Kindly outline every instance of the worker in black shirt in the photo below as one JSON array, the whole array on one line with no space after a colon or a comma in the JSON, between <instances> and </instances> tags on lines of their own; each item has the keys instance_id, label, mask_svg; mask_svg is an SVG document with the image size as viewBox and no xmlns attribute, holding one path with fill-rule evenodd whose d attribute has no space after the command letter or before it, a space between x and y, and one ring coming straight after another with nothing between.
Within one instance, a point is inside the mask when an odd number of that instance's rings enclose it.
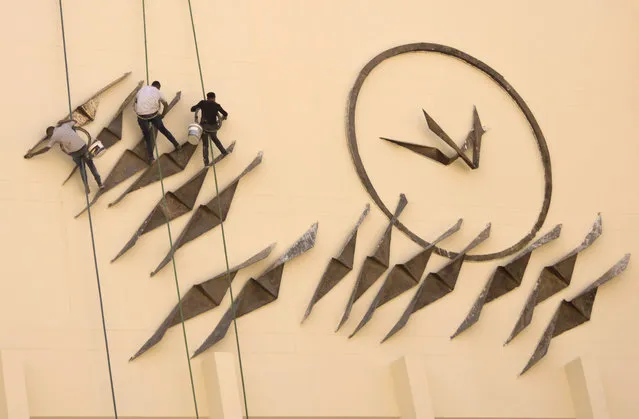
<instances>
[{"instance_id":1,"label":"worker in black shirt","mask_svg":"<svg viewBox=\"0 0 639 419\"><path fill-rule=\"evenodd\" d=\"M205 166L209 164L209 143L208 138L210 134L212 140L223 155L229 154L228 153L217 136L217 132L221 125L221 121L226 119L228 114L216 100L216 94L210 91L207 95L207 100L202 100L191 108L191 112L194 112L200 108L202 116L200 121L203 131L202 135L203 145L203 157Z\"/></svg>"}]
</instances>

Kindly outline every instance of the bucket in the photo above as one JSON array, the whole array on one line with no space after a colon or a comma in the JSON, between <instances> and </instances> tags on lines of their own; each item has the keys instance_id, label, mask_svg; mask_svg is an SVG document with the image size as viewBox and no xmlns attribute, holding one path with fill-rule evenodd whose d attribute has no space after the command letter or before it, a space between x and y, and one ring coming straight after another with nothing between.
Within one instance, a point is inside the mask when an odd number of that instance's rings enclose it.
<instances>
[{"instance_id":1,"label":"bucket","mask_svg":"<svg viewBox=\"0 0 639 419\"><path fill-rule=\"evenodd\" d=\"M201 126L197 123L193 123L188 126L188 141L192 144L196 145L199 143L203 131Z\"/></svg>"},{"instance_id":2,"label":"bucket","mask_svg":"<svg viewBox=\"0 0 639 419\"><path fill-rule=\"evenodd\" d=\"M92 159L98 157L103 154L106 149L102 142L100 141L94 141L88 148L87 153L88 157Z\"/></svg>"}]
</instances>

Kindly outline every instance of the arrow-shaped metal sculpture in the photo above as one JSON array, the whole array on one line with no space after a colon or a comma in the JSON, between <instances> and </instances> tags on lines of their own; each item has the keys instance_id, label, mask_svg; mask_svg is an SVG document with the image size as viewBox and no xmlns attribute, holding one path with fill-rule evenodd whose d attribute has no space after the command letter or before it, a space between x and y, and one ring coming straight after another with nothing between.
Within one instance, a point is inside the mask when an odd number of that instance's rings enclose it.
<instances>
[{"instance_id":1,"label":"arrow-shaped metal sculpture","mask_svg":"<svg viewBox=\"0 0 639 419\"><path fill-rule=\"evenodd\" d=\"M562 224L559 224L548 233L533 243L525 250L510 262L503 266L498 266L489 279L464 320L457 330L451 337L451 339L455 337L475 324L479 319L484 305L498 298L515 289L521 285L523 278L531 256L534 250L554 240L560 236Z\"/></svg>"},{"instance_id":2,"label":"arrow-shaped metal sculpture","mask_svg":"<svg viewBox=\"0 0 639 419\"><path fill-rule=\"evenodd\" d=\"M162 176L165 178L174 174L178 173L184 169L180 164L173 159L169 154L164 154L155 162L133 183L115 200L107 206L111 207L122 201L128 194L160 180L159 173L156 166L160 164L162 168ZM194 151L198 147L186 142L182 147L192 146ZM230 153L234 147L235 143L234 141L226 150ZM216 158L214 163L217 163L221 158ZM225 155L221 155L223 159Z\"/></svg>"},{"instance_id":3,"label":"arrow-shaped metal sculpture","mask_svg":"<svg viewBox=\"0 0 639 419\"><path fill-rule=\"evenodd\" d=\"M399 141L390 138L380 137L380 139L393 143L447 166L451 164L461 157L471 169L475 169L479 167L481 144L482 137L485 132L481 124L476 108L473 108L473 127L469 132L461 148L459 148L435 121L423 110L428 126L433 132L457 153L451 158L437 148ZM469 147L472 151L473 159L472 161L464 154Z\"/></svg>"},{"instance_id":4,"label":"arrow-shaped metal sculpture","mask_svg":"<svg viewBox=\"0 0 639 419\"><path fill-rule=\"evenodd\" d=\"M454 258L438 271L429 273L419 286L415 294L404 312L398 321L381 342L386 341L404 327L408 322L411 315L417 311L447 295L454 290L457 281L464 261L467 253L487 239L490 236L490 222L481 233L472 241Z\"/></svg>"},{"instance_id":5,"label":"arrow-shaped metal sculpture","mask_svg":"<svg viewBox=\"0 0 639 419\"><path fill-rule=\"evenodd\" d=\"M271 245L240 264L230 269L228 273L224 272L212 278L191 287L187 293L183 296L179 304L174 307L169 314L156 331L145 343L130 360L131 361L138 357L160 342L169 328L181 323L182 319L180 312L180 304L182 307L182 314L185 321L204 313L219 306L238 271L262 260L269 256L275 244Z\"/></svg>"},{"instance_id":6,"label":"arrow-shaped metal sculpture","mask_svg":"<svg viewBox=\"0 0 639 419\"><path fill-rule=\"evenodd\" d=\"M129 95L128 95L115 113L115 115L107 126L102 129L96 138L96 141L101 141L105 148L109 148L113 145L121 140L122 136L123 118L124 110L126 107L133 99L143 84L141 80ZM63 183L65 185L77 170L77 165L76 165Z\"/></svg>"},{"instance_id":7,"label":"arrow-shaped metal sculpture","mask_svg":"<svg viewBox=\"0 0 639 419\"><path fill-rule=\"evenodd\" d=\"M305 314L302 320L302 324L307 319L311 312L314 305L322 298L353 269L353 264L357 238L358 229L370 211L370 204L367 204L360 217L348 236L341 250L337 256L332 258L326 268L320 280L310 301Z\"/></svg>"},{"instance_id":8,"label":"arrow-shaped metal sculpture","mask_svg":"<svg viewBox=\"0 0 639 419\"><path fill-rule=\"evenodd\" d=\"M371 320L376 309L396 297L415 286L418 285L434 249L436 245L446 238L459 231L462 224L461 218L457 223L433 241L427 248L423 249L403 264L397 264L392 268L361 321L349 337L351 338L364 326Z\"/></svg>"},{"instance_id":9,"label":"arrow-shaped metal sculpture","mask_svg":"<svg viewBox=\"0 0 639 419\"><path fill-rule=\"evenodd\" d=\"M131 72L127 72L98 91L89 99L84 103L76 108L72 113L71 117L76 121L78 126L83 126L93 121L97 113L100 100L100 95L124 79L131 74ZM35 144L32 148L28 150L27 154L37 150L39 148L48 140L44 138ZM68 113L61 119L66 119L69 117Z\"/></svg>"},{"instance_id":10,"label":"arrow-shaped metal sculpture","mask_svg":"<svg viewBox=\"0 0 639 419\"><path fill-rule=\"evenodd\" d=\"M319 223L315 223L270 267L256 279L251 278L244 286L232 305L226 312L214 330L194 353L194 358L221 340L226 334L234 318L238 318L277 300L281 284L284 267L286 262L304 253L314 247Z\"/></svg>"},{"instance_id":11,"label":"arrow-shaped metal sculpture","mask_svg":"<svg viewBox=\"0 0 639 419\"><path fill-rule=\"evenodd\" d=\"M140 236L149 232L160 226L189 212L193 209L195 202L211 166L206 166L198 172L181 186L174 191L167 192L159 201L127 243L115 257L110 261L113 262L124 254L135 245ZM215 158L214 163L218 163L228 155L224 155L220 154ZM229 154L233 152L235 143L233 142L227 149Z\"/></svg>"},{"instance_id":12,"label":"arrow-shaped metal sculpture","mask_svg":"<svg viewBox=\"0 0 639 419\"><path fill-rule=\"evenodd\" d=\"M89 205L95 204L100 197L137 173L151 167L157 172L157 162L161 160L162 156L157 160L150 164L146 149L145 141L143 137L133 149L126 150L120 157L113 168L107 176L103 183L103 187L97 191ZM189 143L186 143L178 150L167 153L173 162L187 164L194 152L196 147ZM181 92L179 91L169 104L166 111L167 114L179 101L181 97ZM152 126L152 136L157 137L157 130ZM75 216L76 219L87 210L87 207ZM163 171L166 168L162 167Z\"/></svg>"},{"instance_id":13,"label":"arrow-shaped metal sculpture","mask_svg":"<svg viewBox=\"0 0 639 419\"><path fill-rule=\"evenodd\" d=\"M602 234L602 222L601 215L599 214L591 230L580 245L553 265L544 267L532 291L528 297L513 329L505 344L507 344L512 340L531 323L535 306L569 286L572 278L578 255L592 244Z\"/></svg>"},{"instance_id":14,"label":"arrow-shaped metal sculpture","mask_svg":"<svg viewBox=\"0 0 639 419\"><path fill-rule=\"evenodd\" d=\"M336 333L341 328L348 319L353 305L370 286L372 286L377 280L389 267L389 263L391 244L392 229L395 221L400 215L407 204L407 200L404 194L400 194L400 198L395 212L386 229L382 235L377 245L374 253L365 259L357 279L354 285L341 320L336 329Z\"/></svg>"},{"instance_id":15,"label":"arrow-shaped metal sculpture","mask_svg":"<svg viewBox=\"0 0 639 419\"><path fill-rule=\"evenodd\" d=\"M617 276L625 270L630 260L630 253L626 255L598 279L572 299L568 300L562 300L542 336L534 352L526 365L520 374L523 374L545 356L548 351L552 338L557 336L582 324L590 320L597 292L599 287Z\"/></svg>"},{"instance_id":16,"label":"arrow-shaped metal sculpture","mask_svg":"<svg viewBox=\"0 0 639 419\"><path fill-rule=\"evenodd\" d=\"M163 260L150 275L153 276L169 263L177 250L189 242L220 225L226 218L230 209L235 192L241 179L261 163L262 159L263 153L259 152L256 158L249 164L245 170L241 173L225 188L219 192L219 194L206 204L199 206L173 245ZM221 214L219 212L221 207Z\"/></svg>"}]
</instances>

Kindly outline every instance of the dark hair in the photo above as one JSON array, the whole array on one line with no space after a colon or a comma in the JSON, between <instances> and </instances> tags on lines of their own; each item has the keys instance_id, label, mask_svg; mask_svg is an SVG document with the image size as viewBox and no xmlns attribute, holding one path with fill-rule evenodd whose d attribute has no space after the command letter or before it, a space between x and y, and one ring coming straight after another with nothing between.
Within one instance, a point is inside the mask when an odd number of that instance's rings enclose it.
<instances>
[{"instance_id":1,"label":"dark hair","mask_svg":"<svg viewBox=\"0 0 639 419\"><path fill-rule=\"evenodd\" d=\"M213 92L208 92L206 96L207 96L207 99L215 99L216 97L215 93Z\"/></svg>"},{"instance_id":2,"label":"dark hair","mask_svg":"<svg viewBox=\"0 0 639 419\"><path fill-rule=\"evenodd\" d=\"M161 87L161 86L160 82L156 80L157 81L153 81L152 86L157 88L160 89Z\"/></svg>"},{"instance_id":3,"label":"dark hair","mask_svg":"<svg viewBox=\"0 0 639 419\"><path fill-rule=\"evenodd\" d=\"M50 126L46 128L46 133L48 137L51 137L55 128L52 126Z\"/></svg>"}]
</instances>

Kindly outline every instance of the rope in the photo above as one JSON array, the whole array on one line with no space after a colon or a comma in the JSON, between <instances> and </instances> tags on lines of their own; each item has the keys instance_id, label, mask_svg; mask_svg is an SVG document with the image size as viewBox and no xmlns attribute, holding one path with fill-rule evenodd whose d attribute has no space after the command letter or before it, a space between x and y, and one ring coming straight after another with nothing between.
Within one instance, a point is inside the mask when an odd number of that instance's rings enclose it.
<instances>
[{"instance_id":1,"label":"rope","mask_svg":"<svg viewBox=\"0 0 639 419\"><path fill-rule=\"evenodd\" d=\"M167 213L163 211L165 215L172 262L175 285L181 322L186 356L189 374L194 407L196 418L199 419L199 413L192 369L189 349L182 304L176 263L173 249L174 247L169 217ZM148 48L146 23L145 0L142 0L142 6L144 30L145 64L147 86L149 83L149 71ZM157 165L159 174L164 208L168 208L165 191L162 169L159 160ZM150 132L154 144L156 159L159 159L159 153L156 138L156 130L151 129Z\"/></svg>"},{"instance_id":2,"label":"rope","mask_svg":"<svg viewBox=\"0 0 639 419\"><path fill-rule=\"evenodd\" d=\"M110 385L114 414L115 419L118 419L117 407L114 386L109 347L105 318L99 271L98 265L94 231L90 206L89 202L86 170L83 163L81 166L81 175L84 185L86 202L88 211L88 216L93 254L93 259L98 291L101 315L102 327L104 339ZM59 0L59 6L61 27L63 46L66 80L67 93L68 101L69 119L72 119L72 112L69 69L67 55L66 41L64 21L62 0Z\"/></svg>"},{"instance_id":3,"label":"rope","mask_svg":"<svg viewBox=\"0 0 639 419\"><path fill-rule=\"evenodd\" d=\"M220 219L221 234L222 238L225 260L228 286L231 302L232 317L237 350L244 405L247 419L250 418L248 408L245 380L243 367L238 330L236 318L236 309L231 280L227 246L223 219ZM203 99L206 99L205 89L203 75L195 26L191 0L188 0L189 11L196 54L199 74ZM214 150L210 134L206 136L209 143L209 149L211 150L212 164L213 169L216 194L219 198L219 187L214 156ZM222 200L218 199L218 213L222 215L221 201Z\"/></svg>"}]
</instances>

